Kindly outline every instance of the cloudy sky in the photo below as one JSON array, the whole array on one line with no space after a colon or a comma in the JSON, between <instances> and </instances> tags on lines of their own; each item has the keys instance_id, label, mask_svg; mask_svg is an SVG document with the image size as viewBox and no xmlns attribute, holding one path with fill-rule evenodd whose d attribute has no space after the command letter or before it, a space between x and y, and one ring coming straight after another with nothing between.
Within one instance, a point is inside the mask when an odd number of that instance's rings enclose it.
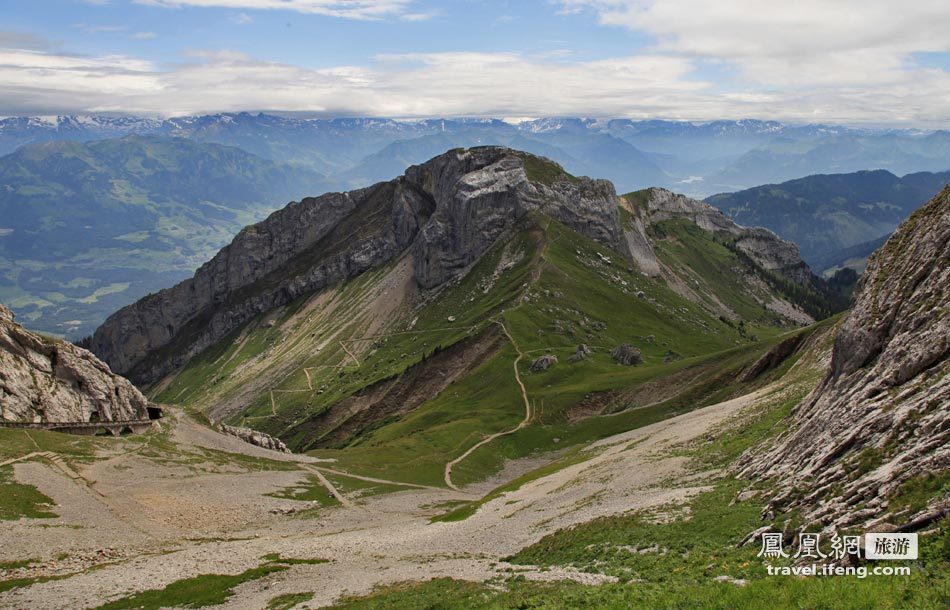
<instances>
[{"instance_id":1,"label":"cloudy sky","mask_svg":"<svg viewBox=\"0 0 950 610\"><path fill-rule=\"evenodd\" d=\"M761 0L124 0L0 0L0 115L84 113L171 115L246 110L293 112L325 116L485 116L508 117L575 116L692 119L762 118L792 121L950 128L950 2L943 0L798 0L794 2Z\"/></svg>"}]
</instances>

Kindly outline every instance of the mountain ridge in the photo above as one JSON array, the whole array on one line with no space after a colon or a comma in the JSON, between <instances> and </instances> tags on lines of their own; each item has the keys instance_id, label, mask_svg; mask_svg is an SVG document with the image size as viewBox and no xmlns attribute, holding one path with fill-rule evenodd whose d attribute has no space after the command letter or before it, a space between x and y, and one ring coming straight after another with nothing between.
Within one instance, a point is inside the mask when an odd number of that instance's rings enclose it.
<instances>
[{"instance_id":1,"label":"mountain ridge","mask_svg":"<svg viewBox=\"0 0 950 610\"><path fill-rule=\"evenodd\" d=\"M537 211L614 251L628 266L636 264L628 245L635 227L621 221L621 201L608 181L573 177L552 161L497 146L449 151L419 166L410 167L400 179L347 193L333 193L292 203L259 224L244 229L231 244L198 270L195 277L113 314L93 336L90 346L117 370L142 383L154 383L253 318L303 297L383 266L404 253L409 257L412 280L424 291L440 287L467 270L504 235L511 235L519 220ZM709 205L684 198L679 203L681 209L699 208L731 233L729 244L757 261L765 274L774 272L793 284L811 276L794 247L768 231L742 229ZM803 323L813 320L790 303L775 299L750 267L747 290L763 296L739 297L731 306L707 295L718 288L706 284L707 297L687 288L683 294L704 306L717 301L716 315L740 318L731 307L738 307L749 315L760 306L775 307L774 316ZM661 225L671 218L669 214L649 224ZM652 239L641 232L640 240Z\"/></svg>"},{"instance_id":2,"label":"mountain ridge","mask_svg":"<svg viewBox=\"0 0 950 610\"><path fill-rule=\"evenodd\" d=\"M314 248L320 249L317 261L300 261L299 271L290 271L290 282L275 277L277 287L264 287L263 292L233 305L230 313L210 312L217 328L201 348L220 338L249 317L288 302L299 295L354 276L384 262L412 244L416 277L423 286L433 287L475 260L511 223L506 214L514 209L518 218L532 208L546 207L550 213L613 246L620 243L613 189L607 182L573 178L551 161L530 161L538 158L511 154L504 149L488 147L447 153L423 166L413 166L401 179L348 193L333 193L291 204L257 226L244 229L222 252L199 269L195 278L114 314L92 337L91 347L119 371L131 374L134 379L154 381L163 373L140 374L132 368L138 363L125 356L121 344L132 343L137 351L165 345L194 316L239 289L255 290L251 282L267 281L266 275ZM147 317L150 310L164 319L159 330L146 330L134 310ZM457 182L462 190L458 205L451 206L439 196L452 196ZM264 243L271 252L265 261L259 261L253 250ZM187 303L201 303L183 320L177 315ZM569 191L581 208L569 211L564 198ZM366 225L365 218L390 217L390 223ZM496 210L492 207L501 201L509 204ZM515 191L525 194L525 198L512 198ZM528 181L530 171L540 182ZM485 208L474 207L474 202L484 202ZM314 262L324 262L314 270ZM472 169L460 175L463 167Z\"/></svg>"},{"instance_id":3,"label":"mountain ridge","mask_svg":"<svg viewBox=\"0 0 950 610\"><path fill-rule=\"evenodd\" d=\"M574 173L586 173L611 179L622 191L659 185L701 196L817 173L834 167L844 171L881 167L898 172L947 169L950 153L946 142L947 132L910 129L877 129L820 124L798 125L750 119L697 122L660 120L549 118L516 121L470 118L399 120L384 118L298 118L257 113L240 112L155 119L97 116L0 119L0 152L9 152L25 142L52 139L95 139L131 133L183 136L197 141L237 146L274 161L306 165L326 175L340 175L339 189L359 187L394 177L402 168L364 175L371 166L359 166L388 146L401 141L405 147L419 147L412 140L440 134L463 138L456 145L501 144L550 156ZM564 148L564 156L528 147L528 141ZM403 160L419 164L436 152L429 149L430 155ZM584 154L569 149L583 140ZM578 167L577 160L594 161ZM610 151L623 153L622 159Z\"/></svg>"}]
</instances>

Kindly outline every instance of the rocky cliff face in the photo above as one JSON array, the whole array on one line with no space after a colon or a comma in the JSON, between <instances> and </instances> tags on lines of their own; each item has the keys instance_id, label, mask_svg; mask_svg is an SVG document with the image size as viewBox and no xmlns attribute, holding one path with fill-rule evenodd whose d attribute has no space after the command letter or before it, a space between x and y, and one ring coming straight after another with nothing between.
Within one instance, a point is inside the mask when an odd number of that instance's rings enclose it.
<instances>
[{"instance_id":1,"label":"rocky cliff face","mask_svg":"<svg viewBox=\"0 0 950 610\"><path fill-rule=\"evenodd\" d=\"M423 225L413 247L416 278L422 286L428 288L439 285L479 258L494 241L528 212L538 210L598 241L619 250L621 242L617 207L618 201L612 185L607 181L570 177L552 161L500 148L477 148L466 151L454 151L407 170L404 179L422 190L434 201L434 210Z\"/></svg>"},{"instance_id":2,"label":"rocky cliff face","mask_svg":"<svg viewBox=\"0 0 950 610\"><path fill-rule=\"evenodd\" d=\"M765 479L775 476L785 490L770 501L771 511L786 511L799 506L810 521L836 528L855 526L872 527L883 519L898 527L917 529L950 511L949 498L937 496L926 507L891 504L909 480L926 488L926 481L945 473L950 465L950 322L950 186L905 221L883 247L873 255L857 290L851 311L836 336L832 361L824 382L792 413L789 431L772 446L749 452L740 462L740 474Z\"/></svg>"},{"instance_id":3,"label":"rocky cliff face","mask_svg":"<svg viewBox=\"0 0 950 610\"><path fill-rule=\"evenodd\" d=\"M292 203L257 225L249 226L190 279L116 312L94 334L90 347L117 371L142 384L154 382L257 315L378 266L409 248L412 254L416 281L424 288L436 287L479 258L488 247L529 212L541 211L580 232L619 250L623 248L618 216L618 201L610 182L571 177L551 161L499 147L486 147L452 151L410 169L399 179L348 193L333 193Z\"/></svg>"},{"instance_id":4,"label":"rocky cliff face","mask_svg":"<svg viewBox=\"0 0 950 610\"><path fill-rule=\"evenodd\" d=\"M11 311L0 304L0 421L31 422L72 422L141 420L148 419L148 401L130 382L112 373L106 365L88 351L65 342L49 339L25 330L15 322Z\"/></svg>"}]
</instances>

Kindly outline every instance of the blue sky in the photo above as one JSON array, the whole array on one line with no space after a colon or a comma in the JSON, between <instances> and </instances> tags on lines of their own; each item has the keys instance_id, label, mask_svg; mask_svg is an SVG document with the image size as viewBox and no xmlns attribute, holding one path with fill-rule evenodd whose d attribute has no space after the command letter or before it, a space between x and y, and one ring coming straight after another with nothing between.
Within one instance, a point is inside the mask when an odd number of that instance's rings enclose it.
<instances>
[{"instance_id":1,"label":"blue sky","mask_svg":"<svg viewBox=\"0 0 950 610\"><path fill-rule=\"evenodd\" d=\"M396 13L382 19L351 19L287 10L256 10L246 7L165 6L122 1L93 3L70 0L41 0L44 11L23 10L24 2L4 0L1 4L5 16L3 29L33 33L72 51L90 55L131 54L157 61L183 61L188 49L230 49L253 56L315 68L364 63L379 54L420 53L459 51L545 53L568 51L580 58L591 59L619 56L633 52L650 42L646 35L600 25L595 14L565 14L547 0L500 2L465 0L411 3L412 12Z\"/></svg>"},{"instance_id":2,"label":"blue sky","mask_svg":"<svg viewBox=\"0 0 950 610\"><path fill-rule=\"evenodd\" d=\"M32 2L0 0L0 115L90 112L161 115L243 110L259 110L342 116L619 116L702 120L747 117L792 121L942 127L950 122L950 3L915 0L896 12L890 0L807 0L779 5L750 0L529 0L37 0Z\"/></svg>"}]
</instances>

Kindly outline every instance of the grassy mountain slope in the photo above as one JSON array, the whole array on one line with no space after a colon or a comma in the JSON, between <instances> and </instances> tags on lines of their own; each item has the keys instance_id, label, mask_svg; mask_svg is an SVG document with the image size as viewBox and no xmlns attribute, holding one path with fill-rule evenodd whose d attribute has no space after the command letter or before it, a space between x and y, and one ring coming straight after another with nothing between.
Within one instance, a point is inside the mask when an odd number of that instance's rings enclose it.
<instances>
[{"instance_id":1,"label":"grassy mountain slope","mask_svg":"<svg viewBox=\"0 0 950 610\"><path fill-rule=\"evenodd\" d=\"M119 139L90 142L54 142L24 146L0 160L0 300L20 314L20 320L37 330L77 337L93 330L111 311L187 275L241 227L258 219L296 194L321 189L322 176L311 171L278 165L234 148L169 138L131 136Z\"/></svg>"},{"instance_id":2,"label":"grassy mountain slope","mask_svg":"<svg viewBox=\"0 0 950 610\"><path fill-rule=\"evenodd\" d=\"M649 278L628 267L622 256L540 214L530 216L515 234L500 242L463 277L430 294L417 291L410 280L408 258L254 320L215 347L196 357L184 370L155 389L157 400L181 404L280 436L297 449L336 459L341 469L427 485L443 485L445 464L477 445L487 435L517 429L478 448L451 469L456 486L482 480L502 467L505 459L567 447L694 408L721 388L710 380L742 368L769 347L782 327L766 308L748 301L740 311L749 315L742 325L721 319L670 289L662 279ZM632 367L616 364L609 352L623 342L641 349L644 364ZM531 363L544 353L557 356L558 364L544 372L530 372ZM569 363L580 342L594 350L587 360ZM660 379L651 397L629 390ZM715 251L722 247L709 239L693 246ZM528 413L517 382L521 378L531 407Z\"/></svg>"}]
</instances>

